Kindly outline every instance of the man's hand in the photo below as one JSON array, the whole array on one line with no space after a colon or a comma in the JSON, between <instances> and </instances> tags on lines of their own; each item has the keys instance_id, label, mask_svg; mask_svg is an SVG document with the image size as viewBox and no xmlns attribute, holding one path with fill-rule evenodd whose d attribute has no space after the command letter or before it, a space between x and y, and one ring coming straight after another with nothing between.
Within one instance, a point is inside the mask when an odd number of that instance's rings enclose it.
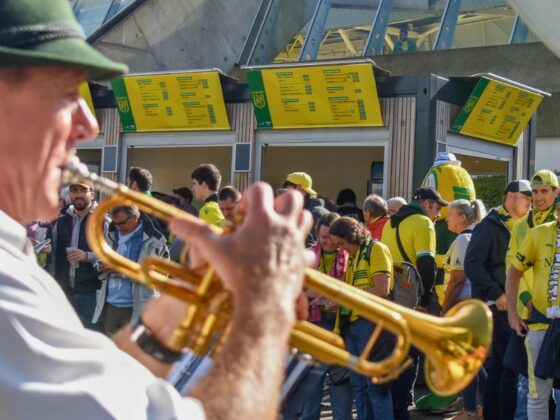
<instances>
[{"instance_id":1,"label":"man's hand","mask_svg":"<svg viewBox=\"0 0 560 420\"><path fill-rule=\"evenodd\" d=\"M507 298L505 293L504 293L496 300L495 304L498 310L501 311L507 311Z\"/></svg>"},{"instance_id":2,"label":"man's hand","mask_svg":"<svg viewBox=\"0 0 560 420\"><path fill-rule=\"evenodd\" d=\"M97 265L99 271L105 273L116 273L116 271L112 268L100 262Z\"/></svg>"},{"instance_id":3,"label":"man's hand","mask_svg":"<svg viewBox=\"0 0 560 420\"><path fill-rule=\"evenodd\" d=\"M292 192L280 195L275 201L271 189L268 185L260 183L253 186L246 191L239 205L239 211L246 216L244 220L232 235L219 235L201 220L176 218L170 224L170 228L180 238L193 247L191 251L210 263L226 287L231 290L234 299L249 303L267 301L276 309L280 306L293 308L297 297L301 291L304 267L306 263L304 244L304 240L312 222L311 215L303 209L303 196Z\"/></svg>"},{"instance_id":4,"label":"man's hand","mask_svg":"<svg viewBox=\"0 0 560 420\"><path fill-rule=\"evenodd\" d=\"M43 248L40 252L40 253L48 255L52 252L52 245L50 244L48 244L43 247Z\"/></svg>"},{"instance_id":5,"label":"man's hand","mask_svg":"<svg viewBox=\"0 0 560 420\"><path fill-rule=\"evenodd\" d=\"M83 262L87 260L87 252L77 248L72 248L74 249L70 249L67 251L68 261L71 263L79 262Z\"/></svg>"},{"instance_id":6,"label":"man's hand","mask_svg":"<svg viewBox=\"0 0 560 420\"><path fill-rule=\"evenodd\" d=\"M517 335L521 337L525 337L528 329L527 326L523 320L521 319L516 311L508 311L508 319L510 327L515 331Z\"/></svg>"},{"instance_id":7,"label":"man's hand","mask_svg":"<svg viewBox=\"0 0 560 420\"><path fill-rule=\"evenodd\" d=\"M307 317L307 307L302 297L303 268L311 261L311 255L305 252L304 241L312 222L311 214L303 210L303 201L300 194L286 193L274 200L270 186L263 184L256 184L247 190L239 206L240 210L246 216L243 222L231 235L220 235L200 219L175 219L170 224L171 230L188 245L191 263L196 267L202 267L209 261L224 285L231 291L234 302L234 312L256 311L271 315L258 317L260 321L272 322L289 331L296 316L300 319ZM144 322L163 344L169 344L168 340L184 315L187 305L169 296L163 296L149 304L143 315Z\"/></svg>"}]
</instances>

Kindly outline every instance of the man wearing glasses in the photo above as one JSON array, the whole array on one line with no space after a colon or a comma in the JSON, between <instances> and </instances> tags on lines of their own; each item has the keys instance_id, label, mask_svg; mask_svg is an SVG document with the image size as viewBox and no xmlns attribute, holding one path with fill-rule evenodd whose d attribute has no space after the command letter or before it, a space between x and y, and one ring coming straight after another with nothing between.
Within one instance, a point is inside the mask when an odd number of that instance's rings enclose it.
<instances>
[{"instance_id":1,"label":"man wearing glasses","mask_svg":"<svg viewBox=\"0 0 560 420\"><path fill-rule=\"evenodd\" d=\"M103 321L105 333L110 336L132 321L137 321L143 308L150 300L158 295L156 290L141 285L118 273L107 270L103 265L99 264L100 269L104 273L99 277L103 280L93 318L93 322ZM140 261L151 255L156 255L168 258L169 254L165 237L154 226L150 218L140 212L136 206L120 206L112 209L111 214L112 221L108 228L107 240L119 254L133 261Z\"/></svg>"},{"instance_id":2,"label":"man wearing glasses","mask_svg":"<svg viewBox=\"0 0 560 420\"><path fill-rule=\"evenodd\" d=\"M50 260L48 264L48 270L61 286L85 327L89 329L97 329L92 321L96 303L96 292L100 287L99 273L94 266L97 258L90 248L86 238L86 228L91 212L98 206L94 199L95 194L91 185L86 183L70 185L70 192L71 203L66 212L58 217L53 233L53 246Z\"/></svg>"}]
</instances>

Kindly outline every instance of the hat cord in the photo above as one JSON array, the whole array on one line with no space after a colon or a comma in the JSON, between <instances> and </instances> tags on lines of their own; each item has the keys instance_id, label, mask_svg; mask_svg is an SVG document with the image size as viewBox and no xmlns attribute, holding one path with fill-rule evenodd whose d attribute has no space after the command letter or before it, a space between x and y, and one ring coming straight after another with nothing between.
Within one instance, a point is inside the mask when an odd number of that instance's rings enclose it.
<instances>
[{"instance_id":1,"label":"hat cord","mask_svg":"<svg viewBox=\"0 0 560 420\"><path fill-rule=\"evenodd\" d=\"M78 23L69 21L63 21L61 22L52 22L39 24L15 26L0 30L0 46L5 47L19 47L36 44L43 42L61 38L76 38L85 39L85 35L82 28Z\"/></svg>"}]
</instances>

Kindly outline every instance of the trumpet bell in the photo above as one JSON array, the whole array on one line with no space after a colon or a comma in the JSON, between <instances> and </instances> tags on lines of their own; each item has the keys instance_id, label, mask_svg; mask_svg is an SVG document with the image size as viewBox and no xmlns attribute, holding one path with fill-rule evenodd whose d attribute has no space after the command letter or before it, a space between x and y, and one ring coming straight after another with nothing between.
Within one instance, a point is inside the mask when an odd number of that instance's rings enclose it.
<instances>
[{"instance_id":1,"label":"trumpet bell","mask_svg":"<svg viewBox=\"0 0 560 420\"><path fill-rule=\"evenodd\" d=\"M440 331L440 336L436 338L434 333L433 340L427 348L425 366L426 382L430 389L440 396L450 396L458 393L466 387L475 378L487 357L492 339L493 327L491 310L481 301L472 299L461 302L451 309L443 320L445 320L445 328ZM424 325L429 330L438 330L432 325Z\"/></svg>"}]
</instances>

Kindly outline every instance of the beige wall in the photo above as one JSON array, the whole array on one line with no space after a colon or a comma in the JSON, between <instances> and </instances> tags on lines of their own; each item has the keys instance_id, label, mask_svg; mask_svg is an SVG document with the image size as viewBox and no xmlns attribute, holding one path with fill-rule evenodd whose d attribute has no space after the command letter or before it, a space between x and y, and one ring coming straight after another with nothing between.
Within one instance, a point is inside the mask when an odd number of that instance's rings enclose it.
<instances>
[{"instance_id":1,"label":"beige wall","mask_svg":"<svg viewBox=\"0 0 560 420\"><path fill-rule=\"evenodd\" d=\"M372 161L383 161L383 147L279 147L269 146L263 150L262 174L261 179L269 183L275 188L279 188L289 172L302 171L306 172L313 178L313 187L320 196L327 196L336 200L339 191L344 188L351 187L356 193L360 207L367 193L367 181L370 177L370 169Z\"/></svg>"},{"instance_id":2,"label":"beige wall","mask_svg":"<svg viewBox=\"0 0 560 420\"><path fill-rule=\"evenodd\" d=\"M205 147L157 148L142 148L136 147L128 149L128 167L139 166L147 169L152 173L154 180L152 189L155 191L172 194L172 189L184 186L191 188L190 174L195 167L202 163L212 163L218 167L222 175L222 185L229 185L231 176L231 147Z\"/></svg>"}]
</instances>

